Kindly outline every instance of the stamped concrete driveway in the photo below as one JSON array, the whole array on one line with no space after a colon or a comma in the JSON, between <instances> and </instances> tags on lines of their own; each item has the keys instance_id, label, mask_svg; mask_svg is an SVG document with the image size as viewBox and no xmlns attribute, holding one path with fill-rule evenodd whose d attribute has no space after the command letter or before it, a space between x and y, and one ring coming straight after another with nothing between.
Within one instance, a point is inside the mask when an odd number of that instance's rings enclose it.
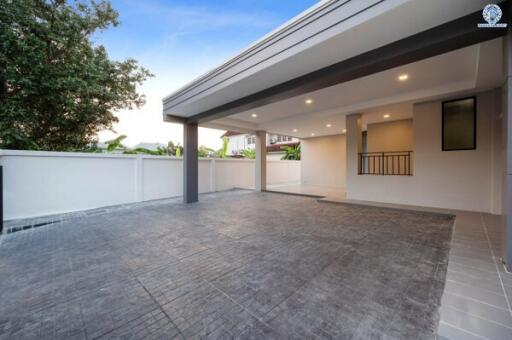
<instances>
[{"instance_id":1,"label":"stamped concrete driveway","mask_svg":"<svg viewBox=\"0 0 512 340\"><path fill-rule=\"evenodd\" d=\"M444 285L452 223L448 216L386 209L320 203L311 198L268 193L235 191L203 196L198 204L165 203L82 218L7 235L0 236L0 339L85 339L108 338L144 339L193 338L229 338L256 339L273 338L400 339L434 338L438 321L438 309Z\"/></svg>"}]
</instances>

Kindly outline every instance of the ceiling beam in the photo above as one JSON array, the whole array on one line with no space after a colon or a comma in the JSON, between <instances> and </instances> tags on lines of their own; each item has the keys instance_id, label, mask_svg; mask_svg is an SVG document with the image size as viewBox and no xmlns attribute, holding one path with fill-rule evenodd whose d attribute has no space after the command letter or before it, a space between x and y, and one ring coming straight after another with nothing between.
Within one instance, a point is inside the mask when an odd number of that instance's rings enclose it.
<instances>
[{"instance_id":1,"label":"ceiling beam","mask_svg":"<svg viewBox=\"0 0 512 340\"><path fill-rule=\"evenodd\" d=\"M187 122L203 123L301 95L383 71L445 53L505 35L508 28L478 28L477 24L483 21L481 11L478 11L460 18L362 54L326 67L255 93L186 118ZM503 13L502 22L509 22L508 0L500 3Z\"/></svg>"}]
</instances>

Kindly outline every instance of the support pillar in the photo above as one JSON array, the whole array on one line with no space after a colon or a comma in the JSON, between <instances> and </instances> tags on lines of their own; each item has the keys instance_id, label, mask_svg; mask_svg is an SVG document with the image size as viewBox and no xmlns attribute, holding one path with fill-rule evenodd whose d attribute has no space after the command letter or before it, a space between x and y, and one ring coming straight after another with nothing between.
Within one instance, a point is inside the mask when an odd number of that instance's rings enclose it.
<instances>
[{"instance_id":1,"label":"support pillar","mask_svg":"<svg viewBox=\"0 0 512 340\"><path fill-rule=\"evenodd\" d=\"M352 114L346 116L346 197L350 199L352 196L353 184L357 179L359 172L359 154L362 150L362 119L361 114Z\"/></svg>"},{"instance_id":2,"label":"support pillar","mask_svg":"<svg viewBox=\"0 0 512 340\"><path fill-rule=\"evenodd\" d=\"M267 136L266 131L256 131L256 146L255 179L255 187L256 191L266 191L266 185L267 151L266 147L267 141Z\"/></svg>"},{"instance_id":3,"label":"support pillar","mask_svg":"<svg viewBox=\"0 0 512 340\"><path fill-rule=\"evenodd\" d=\"M504 38L503 52L504 58L504 77L502 89L502 110L503 116L502 131L504 151L504 165L503 202L502 206L503 212L503 219L505 228L503 258L508 271L512 272L512 132L512 43L512 34L509 27L507 35Z\"/></svg>"},{"instance_id":4,"label":"support pillar","mask_svg":"<svg viewBox=\"0 0 512 340\"><path fill-rule=\"evenodd\" d=\"M183 192L184 203L192 203L198 201L198 123L184 123L184 143L183 166L183 179L184 183Z\"/></svg>"}]
</instances>

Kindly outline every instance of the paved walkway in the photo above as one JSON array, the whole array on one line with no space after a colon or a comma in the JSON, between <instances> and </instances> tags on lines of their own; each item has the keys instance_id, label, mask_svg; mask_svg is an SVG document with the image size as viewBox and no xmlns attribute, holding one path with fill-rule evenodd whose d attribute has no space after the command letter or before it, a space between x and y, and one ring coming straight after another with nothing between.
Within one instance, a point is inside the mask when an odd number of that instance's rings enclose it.
<instances>
[{"instance_id":1,"label":"paved walkway","mask_svg":"<svg viewBox=\"0 0 512 340\"><path fill-rule=\"evenodd\" d=\"M76 219L0 236L0 339L85 339L108 338L144 339L190 338L270 338L433 339L437 329L441 298L444 286L453 220L447 216L387 209L320 203L313 198L276 194L238 191L201 197L201 203L189 205L172 203L127 209Z\"/></svg>"},{"instance_id":2,"label":"paved walkway","mask_svg":"<svg viewBox=\"0 0 512 340\"><path fill-rule=\"evenodd\" d=\"M446 286L442 299L441 318L439 329L439 340L501 339L505 340L512 339L512 311L510 303L512 299L512 275L506 272L500 261L503 249L503 231L498 217L487 214L464 212L457 212L450 252Z\"/></svg>"}]
</instances>

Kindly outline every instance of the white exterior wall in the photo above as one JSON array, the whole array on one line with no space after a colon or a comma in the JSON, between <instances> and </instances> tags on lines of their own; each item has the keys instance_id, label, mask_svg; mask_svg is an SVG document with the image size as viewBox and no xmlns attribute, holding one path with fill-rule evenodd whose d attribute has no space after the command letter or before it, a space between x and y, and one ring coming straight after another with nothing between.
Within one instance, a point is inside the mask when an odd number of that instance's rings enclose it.
<instances>
[{"instance_id":1,"label":"white exterior wall","mask_svg":"<svg viewBox=\"0 0 512 340\"><path fill-rule=\"evenodd\" d=\"M500 111L500 95L498 90L477 94L477 149L464 151L441 151L441 100L415 105L413 118L414 132L414 176L379 176L361 175L349 176L346 198L351 199L454 209L488 212L497 214L501 213L500 197L501 193L501 164L495 156L500 152L498 123Z\"/></svg>"},{"instance_id":2,"label":"white exterior wall","mask_svg":"<svg viewBox=\"0 0 512 340\"><path fill-rule=\"evenodd\" d=\"M267 156L267 184L271 185L282 184L300 184L301 180L301 161L287 160L269 160Z\"/></svg>"},{"instance_id":3,"label":"white exterior wall","mask_svg":"<svg viewBox=\"0 0 512 340\"><path fill-rule=\"evenodd\" d=\"M304 139L301 142L301 184L328 187L338 189L345 190L346 186L346 138L344 134Z\"/></svg>"},{"instance_id":4,"label":"white exterior wall","mask_svg":"<svg viewBox=\"0 0 512 340\"><path fill-rule=\"evenodd\" d=\"M229 142L228 143L227 151L228 155L240 155L243 150L248 149L255 149L257 144L249 144L247 140L248 136L255 136L248 134L241 134L239 135L227 136ZM285 145L291 143L297 143L301 141L297 138L293 137L291 141L283 141L271 143L271 139L277 139L278 134L267 134L267 146L274 145ZM284 153L284 152L279 153L279 158L273 158L276 159L280 159ZM266 156L268 160L270 154Z\"/></svg>"},{"instance_id":5,"label":"white exterior wall","mask_svg":"<svg viewBox=\"0 0 512 340\"><path fill-rule=\"evenodd\" d=\"M181 158L142 155L95 154L81 153L46 152L0 150L0 163L3 167L4 175L4 216L6 220L32 217L90 209L106 206L180 196L183 191L183 170ZM254 160L219 159L199 159L199 189L201 193L237 188L254 188ZM295 184L300 181L300 161L267 161L268 185L285 183Z\"/></svg>"},{"instance_id":6,"label":"white exterior wall","mask_svg":"<svg viewBox=\"0 0 512 340\"><path fill-rule=\"evenodd\" d=\"M406 119L404 120L400 120L388 122L374 123L367 125L367 152L387 152L408 151L413 150L414 134L413 119Z\"/></svg>"},{"instance_id":7,"label":"white exterior wall","mask_svg":"<svg viewBox=\"0 0 512 340\"><path fill-rule=\"evenodd\" d=\"M229 140L228 145L228 152L227 150L228 155L236 155L240 154L240 150L244 150L249 148L254 150L255 146L254 144L251 145L247 144L247 135L235 135L233 136L229 136L228 139Z\"/></svg>"}]
</instances>

